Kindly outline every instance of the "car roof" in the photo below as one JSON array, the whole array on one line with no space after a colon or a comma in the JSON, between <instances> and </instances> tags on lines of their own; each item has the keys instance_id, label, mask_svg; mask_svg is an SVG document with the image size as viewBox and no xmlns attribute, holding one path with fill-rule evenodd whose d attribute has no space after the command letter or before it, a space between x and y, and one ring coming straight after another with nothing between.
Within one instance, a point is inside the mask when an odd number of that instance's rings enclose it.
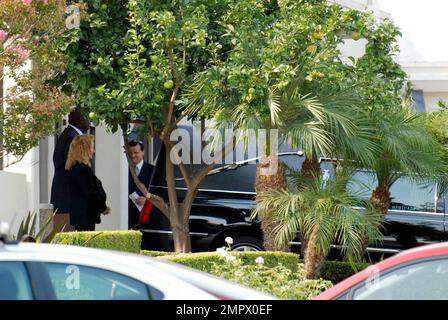
<instances>
[{"instance_id":1,"label":"car roof","mask_svg":"<svg viewBox=\"0 0 448 320\"><path fill-rule=\"evenodd\" d=\"M109 250L63 245L30 243L0 244L0 261L34 261L59 263L76 264L100 268L127 275L131 277L143 280L148 283L153 283L159 281L161 286L169 286L178 287L183 283L193 287L196 291L198 298L202 293L202 299L211 299L215 298L226 299L245 299L262 300L277 299L274 297L228 281L194 269L170 262L163 261L146 256ZM196 299L193 291L188 294L192 299Z\"/></svg>"},{"instance_id":2,"label":"car roof","mask_svg":"<svg viewBox=\"0 0 448 320\"><path fill-rule=\"evenodd\" d=\"M367 268L344 280L315 298L317 300L329 300L335 298L348 289L361 282L362 282L379 273L395 267L402 264L406 264L411 262L434 257L448 256L448 242L442 242L444 243L432 244L423 246L403 251L398 254L391 257L374 265L372 265Z\"/></svg>"}]
</instances>

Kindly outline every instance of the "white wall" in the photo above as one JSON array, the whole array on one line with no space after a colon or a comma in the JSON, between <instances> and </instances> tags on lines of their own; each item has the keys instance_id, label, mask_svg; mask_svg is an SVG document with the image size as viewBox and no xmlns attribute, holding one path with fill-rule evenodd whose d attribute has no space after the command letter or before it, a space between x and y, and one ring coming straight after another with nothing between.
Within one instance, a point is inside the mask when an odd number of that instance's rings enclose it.
<instances>
[{"instance_id":1,"label":"white wall","mask_svg":"<svg viewBox=\"0 0 448 320\"><path fill-rule=\"evenodd\" d=\"M110 215L101 217L102 223L96 226L96 230L108 230L127 229L128 223L128 168L123 146L123 140L121 130L119 130L114 134L107 132L105 126L97 126L95 132L96 137L95 144L95 173L102 183L107 195L107 204L113 209Z\"/></svg>"},{"instance_id":2,"label":"white wall","mask_svg":"<svg viewBox=\"0 0 448 320\"><path fill-rule=\"evenodd\" d=\"M437 110L438 108L438 104L439 100L444 100L442 101L448 102L448 92L424 92L424 96L425 106L427 112L431 112Z\"/></svg>"},{"instance_id":3,"label":"white wall","mask_svg":"<svg viewBox=\"0 0 448 320\"><path fill-rule=\"evenodd\" d=\"M0 212L0 220L10 224L12 234L16 233L24 216L25 216L28 210L28 197L26 175L22 174L0 171L0 201L1 205Z\"/></svg>"},{"instance_id":4,"label":"white wall","mask_svg":"<svg viewBox=\"0 0 448 320\"><path fill-rule=\"evenodd\" d=\"M22 189L18 192L21 194L27 194L26 207L26 211L39 211L39 150L37 147L30 150L24 157L20 162L16 163L5 168L4 171L10 173L23 174L25 177L26 184L22 186Z\"/></svg>"}]
</instances>

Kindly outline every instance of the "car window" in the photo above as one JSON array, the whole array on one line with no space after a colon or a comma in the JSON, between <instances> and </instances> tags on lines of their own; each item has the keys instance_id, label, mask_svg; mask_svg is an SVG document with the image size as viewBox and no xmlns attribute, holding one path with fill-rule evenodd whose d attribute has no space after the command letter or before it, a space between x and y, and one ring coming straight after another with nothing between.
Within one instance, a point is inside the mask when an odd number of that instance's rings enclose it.
<instances>
[{"instance_id":1,"label":"car window","mask_svg":"<svg viewBox=\"0 0 448 320\"><path fill-rule=\"evenodd\" d=\"M22 262L0 262L0 300L32 300L33 296L30 284L28 273L25 266Z\"/></svg>"},{"instance_id":2,"label":"car window","mask_svg":"<svg viewBox=\"0 0 448 320\"><path fill-rule=\"evenodd\" d=\"M406 177L402 177L395 182L390 189L392 201L389 209L408 211L431 212L435 212L436 194L436 188L434 184L426 183L418 183ZM356 171L353 175L348 187L350 191L365 199L370 199L372 192L377 186L377 179L371 172L365 171ZM438 205L438 212L444 212L442 205ZM444 200L442 198L439 202Z\"/></svg>"},{"instance_id":3,"label":"car window","mask_svg":"<svg viewBox=\"0 0 448 320\"><path fill-rule=\"evenodd\" d=\"M148 286L141 282L123 275L102 269L83 266L53 263L45 264L56 298L60 300L146 300L151 299Z\"/></svg>"},{"instance_id":4,"label":"car window","mask_svg":"<svg viewBox=\"0 0 448 320\"><path fill-rule=\"evenodd\" d=\"M391 209L412 211L435 212L435 196L436 190L434 184L418 184L405 177L400 179L392 185L391 190L392 200L391 205Z\"/></svg>"},{"instance_id":5,"label":"car window","mask_svg":"<svg viewBox=\"0 0 448 320\"><path fill-rule=\"evenodd\" d=\"M353 290L353 299L358 300L398 300L407 299L414 300L439 299L444 300L448 299L448 259L441 259L439 260L428 260L399 268L383 275L373 276L359 287Z\"/></svg>"}]
</instances>

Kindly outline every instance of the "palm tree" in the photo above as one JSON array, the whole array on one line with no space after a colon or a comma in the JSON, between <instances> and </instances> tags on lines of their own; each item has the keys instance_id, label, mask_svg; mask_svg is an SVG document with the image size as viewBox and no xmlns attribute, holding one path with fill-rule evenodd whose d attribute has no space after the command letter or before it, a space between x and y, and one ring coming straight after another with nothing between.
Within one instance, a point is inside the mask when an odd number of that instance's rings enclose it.
<instances>
[{"instance_id":1,"label":"palm tree","mask_svg":"<svg viewBox=\"0 0 448 320\"><path fill-rule=\"evenodd\" d=\"M233 123L239 128L252 128L275 129L279 131L281 141L286 142L295 148L299 148L303 150L307 158L303 164L302 170L303 178L314 180L318 178L320 171L318 156L338 153L348 155L357 154L357 158L366 163L370 163L374 157L375 147L368 130L364 129L356 119L361 119L361 117L350 119L347 113L351 112L352 118L357 109L358 101L348 90L326 94L322 91L319 97L315 94L302 92L307 90L304 84L304 76L299 76L283 88L276 84L270 86L265 105L258 109L248 108L244 106L235 108ZM287 190L287 184L285 171L276 154L269 154L271 148L267 148L266 155L261 158L257 165L255 187L257 194L255 202L259 203L259 197L266 191L272 189L283 191ZM272 207L267 210L257 210L258 214L261 218L261 223L264 239L264 246L266 250L289 250L289 244L276 242L274 229L281 223L277 218L276 208ZM267 168L277 168L273 175ZM297 74L303 75L298 67Z\"/></svg>"},{"instance_id":2,"label":"palm tree","mask_svg":"<svg viewBox=\"0 0 448 320\"><path fill-rule=\"evenodd\" d=\"M276 208L277 216L280 223L274 228L275 240L279 245L287 243L295 238L298 231L307 244L304 253L305 272L308 279L318 278L321 264L327 255L332 243L337 242L342 246L342 253L346 256L358 260L362 255L363 236L367 234L370 241L374 241L380 237L379 228L381 224L380 216L368 201L363 201L359 195L347 192L347 183L350 176L349 170L344 169L335 175L334 179L325 181L318 177L311 182L302 179L301 175L296 173L295 187L291 190L280 190L272 189L261 194L254 214L268 210L272 207ZM359 209L360 204L366 208L363 210ZM364 213L365 209L369 214Z\"/></svg>"},{"instance_id":3,"label":"palm tree","mask_svg":"<svg viewBox=\"0 0 448 320\"><path fill-rule=\"evenodd\" d=\"M422 115L419 115L410 108L405 107L392 110L380 110L371 112L370 118L375 125L376 131L376 141L380 148L380 155L373 163L370 168L374 170L378 183L377 187L372 193L371 200L374 206L382 213L383 217L387 214L391 201L390 192L390 187L401 177L405 175L417 180L437 179L438 174L442 171L442 164L440 151L441 146L422 123L421 119Z\"/></svg>"}]
</instances>

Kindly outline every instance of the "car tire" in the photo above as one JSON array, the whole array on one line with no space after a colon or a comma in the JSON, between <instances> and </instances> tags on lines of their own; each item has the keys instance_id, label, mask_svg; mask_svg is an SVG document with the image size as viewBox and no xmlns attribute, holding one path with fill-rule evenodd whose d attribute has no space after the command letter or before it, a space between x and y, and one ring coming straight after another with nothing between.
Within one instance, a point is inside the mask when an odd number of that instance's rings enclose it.
<instances>
[{"instance_id":1,"label":"car tire","mask_svg":"<svg viewBox=\"0 0 448 320\"><path fill-rule=\"evenodd\" d=\"M263 243L260 239L253 237L248 236L246 237L241 237L234 239L234 241L232 247L232 251L250 252L263 251L264 251L263 247Z\"/></svg>"}]
</instances>

